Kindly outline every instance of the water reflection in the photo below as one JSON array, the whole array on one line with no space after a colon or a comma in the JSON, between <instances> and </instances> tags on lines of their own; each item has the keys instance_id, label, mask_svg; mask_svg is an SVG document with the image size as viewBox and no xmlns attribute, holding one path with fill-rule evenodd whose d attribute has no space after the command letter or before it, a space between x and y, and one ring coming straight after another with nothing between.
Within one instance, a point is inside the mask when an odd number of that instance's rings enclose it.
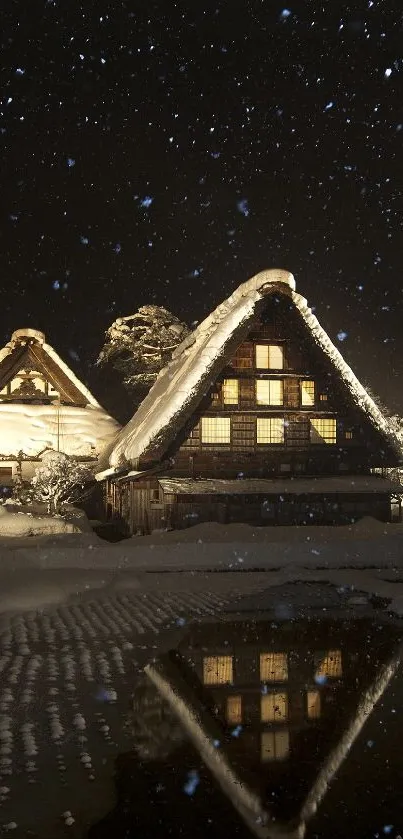
<instances>
[{"instance_id":1,"label":"water reflection","mask_svg":"<svg viewBox=\"0 0 403 839\"><path fill-rule=\"evenodd\" d=\"M363 619L355 621L316 621L275 623L238 621L194 625L176 650L147 666L145 679L135 692L130 723L133 740L133 753L121 760L120 779L125 776L124 793L113 816L114 836L150 835L221 835L223 830L234 836L302 836L313 829L312 836L341 835L352 830L358 838L363 814L348 811L347 823L338 825L339 814L331 813L332 831L321 833L319 814L328 812L325 806L328 787L348 764L351 750L399 667L403 651L400 630L392 625L378 625ZM121 822L124 811L134 832L119 832L116 819ZM99 827L90 832L91 838L104 836ZM385 800L377 779L375 791Z\"/></svg>"}]
</instances>

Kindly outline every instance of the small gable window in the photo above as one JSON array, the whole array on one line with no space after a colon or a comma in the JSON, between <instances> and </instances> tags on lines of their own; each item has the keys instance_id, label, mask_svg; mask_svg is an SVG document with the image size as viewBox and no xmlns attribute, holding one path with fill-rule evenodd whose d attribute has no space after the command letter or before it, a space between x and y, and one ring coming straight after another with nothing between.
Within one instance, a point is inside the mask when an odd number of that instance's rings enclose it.
<instances>
[{"instance_id":1,"label":"small gable window","mask_svg":"<svg viewBox=\"0 0 403 839\"><path fill-rule=\"evenodd\" d=\"M223 405L237 405L239 400L239 379L224 379L222 388Z\"/></svg>"},{"instance_id":2,"label":"small gable window","mask_svg":"<svg viewBox=\"0 0 403 839\"><path fill-rule=\"evenodd\" d=\"M261 737L261 761L264 762L282 760L286 759L288 757L290 749L289 742L289 733L287 729L282 729L275 731L263 731Z\"/></svg>"},{"instance_id":3,"label":"small gable window","mask_svg":"<svg viewBox=\"0 0 403 839\"><path fill-rule=\"evenodd\" d=\"M304 380L300 382L301 406L314 406L315 402L315 385L314 381L310 380Z\"/></svg>"},{"instance_id":4,"label":"small gable window","mask_svg":"<svg viewBox=\"0 0 403 839\"><path fill-rule=\"evenodd\" d=\"M255 348L255 354L256 368L261 369L284 369L284 351L282 346L270 344L257 344Z\"/></svg>"},{"instance_id":5,"label":"small gable window","mask_svg":"<svg viewBox=\"0 0 403 839\"><path fill-rule=\"evenodd\" d=\"M311 425L310 432L310 439L312 444L336 444L337 440L337 435L336 418L312 418L310 421Z\"/></svg>"},{"instance_id":6,"label":"small gable window","mask_svg":"<svg viewBox=\"0 0 403 839\"><path fill-rule=\"evenodd\" d=\"M206 685L231 684L233 681L233 656L208 656L203 658L203 683Z\"/></svg>"},{"instance_id":7,"label":"small gable window","mask_svg":"<svg viewBox=\"0 0 403 839\"><path fill-rule=\"evenodd\" d=\"M283 405L283 381L275 379L271 379L267 380L256 380L256 401L258 405Z\"/></svg>"},{"instance_id":8,"label":"small gable window","mask_svg":"<svg viewBox=\"0 0 403 839\"><path fill-rule=\"evenodd\" d=\"M284 419L276 417L274 418L257 418L257 444L280 444L284 443Z\"/></svg>"},{"instance_id":9,"label":"small gable window","mask_svg":"<svg viewBox=\"0 0 403 839\"><path fill-rule=\"evenodd\" d=\"M201 442L205 444L223 444L230 443L231 439L231 422L230 418L218 417L203 417L201 420Z\"/></svg>"}]
</instances>

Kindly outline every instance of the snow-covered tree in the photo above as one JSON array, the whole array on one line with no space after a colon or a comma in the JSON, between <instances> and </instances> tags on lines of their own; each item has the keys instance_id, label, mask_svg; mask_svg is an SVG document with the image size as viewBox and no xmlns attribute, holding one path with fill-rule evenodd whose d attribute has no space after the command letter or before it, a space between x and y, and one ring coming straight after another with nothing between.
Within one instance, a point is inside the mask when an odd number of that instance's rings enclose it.
<instances>
[{"instance_id":1,"label":"snow-covered tree","mask_svg":"<svg viewBox=\"0 0 403 839\"><path fill-rule=\"evenodd\" d=\"M70 503L74 503L88 496L94 477L86 465L60 452L48 452L44 457L41 464L37 469L31 481L32 493L34 500L46 503L48 512L59 513L64 506Z\"/></svg>"},{"instance_id":2,"label":"snow-covered tree","mask_svg":"<svg viewBox=\"0 0 403 839\"><path fill-rule=\"evenodd\" d=\"M97 361L97 365L105 367L111 365L122 377L123 385L138 404L143 399L155 381L159 372L169 360L174 350L189 333L189 328L165 308L153 305L142 306L134 315L118 318L105 333L105 342Z\"/></svg>"}]
</instances>

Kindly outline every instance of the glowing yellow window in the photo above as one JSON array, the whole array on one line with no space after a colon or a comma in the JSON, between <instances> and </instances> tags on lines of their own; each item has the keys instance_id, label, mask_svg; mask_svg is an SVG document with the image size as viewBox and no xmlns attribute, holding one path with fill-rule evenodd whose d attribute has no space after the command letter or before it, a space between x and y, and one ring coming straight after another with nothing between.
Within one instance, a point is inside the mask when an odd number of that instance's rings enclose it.
<instances>
[{"instance_id":1,"label":"glowing yellow window","mask_svg":"<svg viewBox=\"0 0 403 839\"><path fill-rule=\"evenodd\" d=\"M242 722L242 697L239 695L227 696L226 714L226 718L228 723L233 724L238 724Z\"/></svg>"},{"instance_id":2,"label":"glowing yellow window","mask_svg":"<svg viewBox=\"0 0 403 839\"><path fill-rule=\"evenodd\" d=\"M283 381L274 379L270 380L256 380L256 401L258 405L283 405Z\"/></svg>"},{"instance_id":3,"label":"glowing yellow window","mask_svg":"<svg viewBox=\"0 0 403 839\"><path fill-rule=\"evenodd\" d=\"M261 369L284 369L284 350L282 346L278 345L257 344L255 348L255 354L256 368Z\"/></svg>"},{"instance_id":4,"label":"glowing yellow window","mask_svg":"<svg viewBox=\"0 0 403 839\"><path fill-rule=\"evenodd\" d=\"M305 380L300 382L301 398L301 406L315 406L315 385L314 381Z\"/></svg>"},{"instance_id":5,"label":"glowing yellow window","mask_svg":"<svg viewBox=\"0 0 403 839\"><path fill-rule=\"evenodd\" d=\"M277 418L257 418L257 444L280 444L284 443L284 419L275 417Z\"/></svg>"},{"instance_id":6,"label":"glowing yellow window","mask_svg":"<svg viewBox=\"0 0 403 839\"><path fill-rule=\"evenodd\" d=\"M336 444L337 440L336 419L334 418L312 418L311 421L311 436L310 434L311 443L318 444Z\"/></svg>"},{"instance_id":7,"label":"glowing yellow window","mask_svg":"<svg viewBox=\"0 0 403 839\"><path fill-rule=\"evenodd\" d=\"M353 440L353 432L350 430L345 432L345 439L351 440L352 438Z\"/></svg>"},{"instance_id":8,"label":"glowing yellow window","mask_svg":"<svg viewBox=\"0 0 403 839\"><path fill-rule=\"evenodd\" d=\"M320 718L321 712L321 701L320 692L315 690L316 691L307 691L307 715L309 719L316 719Z\"/></svg>"},{"instance_id":9,"label":"glowing yellow window","mask_svg":"<svg viewBox=\"0 0 403 839\"><path fill-rule=\"evenodd\" d=\"M264 762L270 761L283 760L287 758L289 754L289 733L287 729L281 729L283 730L262 732L261 739L261 761Z\"/></svg>"},{"instance_id":10,"label":"glowing yellow window","mask_svg":"<svg viewBox=\"0 0 403 839\"><path fill-rule=\"evenodd\" d=\"M282 722L288 719L288 699L286 693L272 693L261 696L261 722Z\"/></svg>"},{"instance_id":11,"label":"glowing yellow window","mask_svg":"<svg viewBox=\"0 0 403 839\"><path fill-rule=\"evenodd\" d=\"M319 658L316 664L315 678L321 678L325 677L330 678L340 678L342 675L342 655L340 650L331 650L326 653L325 656Z\"/></svg>"},{"instance_id":12,"label":"glowing yellow window","mask_svg":"<svg viewBox=\"0 0 403 839\"><path fill-rule=\"evenodd\" d=\"M224 379L222 389L223 398L223 402L225 405L230 404L238 404L239 398L239 379Z\"/></svg>"},{"instance_id":13,"label":"glowing yellow window","mask_svg":"<svg viewBox=\"0 0 403 839\"><path fill-rule=\"evenodd\" d=\"M283 653L262 653L260 656L260 680L270 682L282 682L288 680L288 666L287 655Z\"/></svg>"},{"instance_id":14,"label":"glowing yellow window","mask_svg":"<svg viewBox=\"0 0 403 839\"><path fill-rule=\"evenodd\" d=\"M203 681L205 685L228 684L233 682L233 656L210 656L203 659Z\"/></svg>"},{"instance_id":15,"label":"glowing yellow window","mask_svg":"<svg viewBox=\"0 0 403 839\"><path fill-rule=\"evenodd\" d=\"M231 422L230 418L218 417L203 417L201 420L201 443L220 444L230 443L231 437Z\"/></svg>"}]
</instances>

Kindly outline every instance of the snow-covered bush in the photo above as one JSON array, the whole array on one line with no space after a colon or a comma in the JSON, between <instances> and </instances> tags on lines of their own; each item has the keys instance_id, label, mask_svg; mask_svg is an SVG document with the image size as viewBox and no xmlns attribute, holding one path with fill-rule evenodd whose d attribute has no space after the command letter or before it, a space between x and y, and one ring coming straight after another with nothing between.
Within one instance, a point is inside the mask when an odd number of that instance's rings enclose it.
<instances>
[{"instance_id":1,"label":"snow-covered bush","mask_svg":"<svg viewBox=\"0 0 403 839\"><path fill-rule=\"evenodd\" d=\"M65 505L74 503L86 497L91 490L94 479L92 474L86 465L60 452L48 452L32 478L31 484L33 499L45 503L49 512L58 513Z\"/></svg>"},{"instance_id":2,"label":"snow-covered bush","mask_svg":"<svg viewBox=\"0 0 403 839\"><path fill-rule=\"evenodd\" d=\"M145 396L153 384L160 370L166 365L175 349L189 334L188 327L165 308L153 305L148 305L140 308L135 314L117 319L105 333L105 343L98 357L97 365L104 367L111 365L122 377L123 386L138 404Z\"/></svg>"}]
</instances>

